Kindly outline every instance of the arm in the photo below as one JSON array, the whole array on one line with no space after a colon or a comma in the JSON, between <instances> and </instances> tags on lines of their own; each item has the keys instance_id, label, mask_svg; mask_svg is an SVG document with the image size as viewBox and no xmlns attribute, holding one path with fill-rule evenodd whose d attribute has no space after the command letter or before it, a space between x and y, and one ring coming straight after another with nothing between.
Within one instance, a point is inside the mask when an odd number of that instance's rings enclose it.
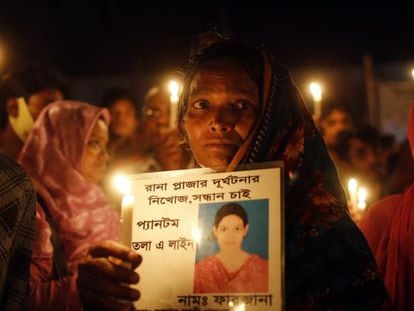
<instances>
[{"instance_id":1,"label":"arm","mask_svg":"<svg viewBox=\"0 0 414 311\"><path fill-rule=\"evenodd\" d=\"M35 206L36 198L33 186L29 178L26 174L16 163L0 154L0 309L20 310L24 308L27 302L29 270L32 251L32 243L34 235L35 211Z\"/></svg>"}]
</instances>

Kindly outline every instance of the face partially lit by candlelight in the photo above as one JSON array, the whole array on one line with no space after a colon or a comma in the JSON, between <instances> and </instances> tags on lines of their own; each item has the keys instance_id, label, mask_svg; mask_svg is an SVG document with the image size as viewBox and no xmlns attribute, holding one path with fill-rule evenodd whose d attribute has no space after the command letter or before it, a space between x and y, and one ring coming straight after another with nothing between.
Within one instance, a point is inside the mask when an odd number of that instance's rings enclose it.
<instances>
[{"instance_id":1,"label":"face partially lit by candlelight","mask_svg":"<svg viewBox=\"0 0 414 311\"><path fill-rule=\"evenodd\" d=\"M221 251L240 250L242 245L243 240L247 233L249 225L245 225L242 218L234 214L223 217L217 226L214 225L213 232Z\"/></svg>"},{"instance_id":2,"label":"face partially lit by candlelight","mask_svg":"<svg viewBox=\"0 0 414 311\"><path fill-rule=\"evenodd\" d=\"M109 109L111 117L111 121L110 126L111 134L121 137L131 137L137 129L138 124L138 120L136 116L136 109L135 104L128 99L121 99L123 98L117 100L111 105Z\"/></svg>"},{"instance_id":3,"label":"face partially lit by candlelight","mask_svg":"<svg viewBox=\"0 0 414 311\"><path fill-rule=\"evenodd\" d=\"M98 183L102 180L107 167L107 163L109 159L107 150L107 146L109 138L108 131L108 127L103 120L99 119L95 124L92 130L84 151L82 164L80 173L84 176L85 179L91 182Z\"/></svg>"},{"instance_id":4,"label":"face partially lit by candlelight","mask_svg":"<svg viewBox=\"0 0 414 311\"><path fill-rule=\"evenodd\" d=\"M220 169L224 168L229 164L236 152L247 138L257 119L260 110L258 88L244 69L234 63L215 62L202 65L192 80L190 87L187 108L183 121L184 128L192 151L196 160L201 166Z\"/></svg>"}]
</instances>

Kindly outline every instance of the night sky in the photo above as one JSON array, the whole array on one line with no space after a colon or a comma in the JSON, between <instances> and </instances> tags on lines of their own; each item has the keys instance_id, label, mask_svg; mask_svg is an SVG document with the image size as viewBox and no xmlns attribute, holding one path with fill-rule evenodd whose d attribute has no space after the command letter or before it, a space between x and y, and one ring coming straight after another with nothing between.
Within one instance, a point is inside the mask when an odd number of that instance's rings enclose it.
<instances>
[{"instance_id":1,"label":"night sky","mask_svg":"<svg viewBox=\"0 0 414 311\"><path fill-rule=\"evenodd\" d=\"M141 1L101 1L95 5L70 1L44 1L35 5L29 5L24 1L0 1L0 47L6 50L6 58L1 65L0 70L23 61L48 61L59 67L68 76L131 74L135 72L149 72L183 66L192 37L212 24L224 26L244 39L268 45L280 61L289 67L324 66L347 66L360 65L363 53L371 53L376 63L414 61L414 20L411 8L388 3L378 7L373 5L351 7L348 2L337 2L341 5L315 7L289 6L254 1L244 5L227 2L173 2L146 4Z\"/></svg>"}]
</instances>

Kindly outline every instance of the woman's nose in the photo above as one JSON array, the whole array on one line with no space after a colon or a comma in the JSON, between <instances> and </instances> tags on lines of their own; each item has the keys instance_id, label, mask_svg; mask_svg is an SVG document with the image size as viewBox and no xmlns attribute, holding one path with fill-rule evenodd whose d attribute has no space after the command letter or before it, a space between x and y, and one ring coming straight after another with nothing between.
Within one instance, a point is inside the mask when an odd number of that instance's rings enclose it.
<instances>
[{"instance_id":1,"label":"woman's nose","mask_svg":"<svg viewBox=\"0 0 414 311\"><path fill-rule=\"evenodd\" d=\"M219 133L222 132L228 132L234 129L238 121L239 117L237 112L230 109L217 109L212 115L209 123L209 127L210 131Z\"/></svg>"}]
</instances>

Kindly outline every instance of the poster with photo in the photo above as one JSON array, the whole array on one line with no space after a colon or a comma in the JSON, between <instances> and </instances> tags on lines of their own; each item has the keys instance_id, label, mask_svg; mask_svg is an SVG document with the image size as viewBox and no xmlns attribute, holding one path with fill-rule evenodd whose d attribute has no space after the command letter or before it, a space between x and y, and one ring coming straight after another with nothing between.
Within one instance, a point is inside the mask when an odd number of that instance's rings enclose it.
<instances>
[{"instance_id":1,"label":"poster with photo","mask_svg":"<svg viewBox=\"0 0 414 311\"><path fill-rule=\"evenodd\" d=\"M141 297L134 307L139 310L282 310L283 298L283 220L282 166L280 162L272 162L245 167L241 170L230 172L217 173L207 169L197 169L135 175L130 176L133 198L131 248L142 255L143 261L137 271L140 275L140 282L136 287L141 291Z\"/></svg>"}]
</instances>

